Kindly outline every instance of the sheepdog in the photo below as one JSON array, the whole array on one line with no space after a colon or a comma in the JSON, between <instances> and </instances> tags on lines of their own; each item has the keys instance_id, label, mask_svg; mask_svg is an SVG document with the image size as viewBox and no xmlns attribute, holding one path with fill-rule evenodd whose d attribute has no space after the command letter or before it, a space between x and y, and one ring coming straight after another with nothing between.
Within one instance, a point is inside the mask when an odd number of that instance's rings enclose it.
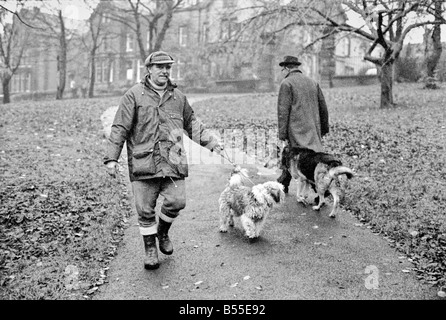
<instances>
[{"instance_id":1,"label":"sheepdog","mask_svg":"<svg viewBox=\"0 0 446 320\"><path fill-rule=\"evenodd\" d=\"M289 157L289 165L290 173L297 183L297 192L296 196L297 200L305 205L317 202L311 209L318 210L325 204L325 197L331 195L333 199L333 206L329 216L335 219L339 203L344 199L348 179L350 179L355 175L350 168L343 166L341 162L332 155L327 153L319 152L304 148L292 148L286 156Z\"/></svg>"},{"instance_id":2,"label":"sheepdog","mask_svg":"<svg viewBox=\"0 0 446 320\"><path fill-rule=\"evenodd\" d=\"M219 200L220 224L219 232L227 232L229 226L234 227L234 216L239 217L242 225L247 236L251 242L255 241L259 236L268 215L274 205L283 202L285 195L283 189L283 185L275 181L269 181L262 184L255 185L251 188L243 185L244 181L249 180L247 169L243 169L236 165L233 171L228 185L221 194Z\"/></svg>"}]
</instances>

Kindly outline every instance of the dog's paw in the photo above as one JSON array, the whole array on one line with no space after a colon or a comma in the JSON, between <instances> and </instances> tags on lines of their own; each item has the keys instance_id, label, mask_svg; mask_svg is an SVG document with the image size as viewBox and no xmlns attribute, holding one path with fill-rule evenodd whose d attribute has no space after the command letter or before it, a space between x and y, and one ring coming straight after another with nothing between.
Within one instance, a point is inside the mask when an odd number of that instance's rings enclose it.
<instances>
[{"instance_id":1,"label":"dog's paw","mask_svg":"<svg viewBox=\"0 0 446 320\"><path fill-rule=\"evenodd\" d=\"M308 204L306 200L306 198L302 197L297 197L296 199L298 203L301 203L305 206L309 205Z\"/></svg>"},{"instance_id":2,"label":"dog's paw","mask_svg":"<svg viewBox=\"0 0 446 320\"><path fill-rule=\"evenodd\" d=\"M227 233L228 231L228 229L223 227L220 227L219 230L220 233Z\"/></svg>"},{"instance_id":3,"label":"dog's paw","mask_svg":"<svg viewBox=\"0 0 446 320\"><path fill-rule=\"evenodd\" d=\"M335 212L331 212L329 215L330 218L336 218L336 213Z\"/></svg>"},{"instance_id":4,"label":"dog's paw","mask_svg":"<svg viewBox=\"0 0 446 320\"><path fill-rule=\"evenodd\" d=\"M316 211L319 211L321 207L322 206L316 205L311 207L313 208L312 209Z\"/></svg>"}]
</instances>

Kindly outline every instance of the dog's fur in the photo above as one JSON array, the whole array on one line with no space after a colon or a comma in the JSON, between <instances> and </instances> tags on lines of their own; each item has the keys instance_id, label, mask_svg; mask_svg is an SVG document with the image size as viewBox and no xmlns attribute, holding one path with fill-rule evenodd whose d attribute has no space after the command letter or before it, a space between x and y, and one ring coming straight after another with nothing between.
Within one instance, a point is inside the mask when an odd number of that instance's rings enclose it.
<instances>
[{"instance_id":1,"label":"dog's fur","mask_svg":"<svg viewBox=\"0 0 446 320\"><path fill-rule=\"evenodd\" d=\"M311 208L318 211L325 202L325 197L331 194L333 198L333 207L329 216L335 218L339 203L343 200L348 179L352 178L354 174L350 168L343 166L341 162L332 155L327 153L317 152L309 149L301 148L292 148L287 156L289 157L290 172L292 176L296 181L298 186L296 196L298 201L304 204L315 203L309 200L312 196L309 196L313 189L317 194L313 193L313 195L319 198L318 203Z\"/></svg>"},{"instance_id":2,"label":"dog's fur","mask_svg":"<svg viewBox=\"0 0 446 320\"><path fill-rule=\"evenodd\" d=\"M221 194L219 200L220 222L220 232L227 232L229 226L234 226L234 216L239 217L248 238L252 241L258 238L267 217L274 204L283 202L285 195L283 191L283 185L275 181L270 181L256 185L251 188L243 185L243 181L248 178L246 169L241 169L237 166L233 172L228 185Z\"/></svg>"}]
</instances>

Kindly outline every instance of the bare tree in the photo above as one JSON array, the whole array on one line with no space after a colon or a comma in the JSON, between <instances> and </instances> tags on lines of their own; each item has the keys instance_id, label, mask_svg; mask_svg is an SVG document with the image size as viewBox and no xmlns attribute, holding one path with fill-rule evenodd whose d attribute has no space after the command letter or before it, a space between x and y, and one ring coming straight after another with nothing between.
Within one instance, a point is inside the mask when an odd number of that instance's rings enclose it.
<instances>
[{"instance_id":1,"label":"bare tree","mask_svg":"<svg viewBox=\"0 0 446 320\"><path fill-rule=\"evenodd\" d=\"M2 82L3 96L3 103L10 103L10 81L20 66L29 35L29 33L25 32L25 28L20 28L20 23L27 24L14 12L10 12L7 10L2 10L0 13L0 25L2 26L3 32L0 31L0 78ZM7 19L8 13L13 15L12 22L8 22Z\"/></svg>"},{"instance_id":2,"label":"bare tree","mask_svg":"<svg viewBox=\"0 0 446 320\"><path fill-rule=\"evenodd\" d=\"M402 50L404 41L409 33L416 28L427 25L438 25L446 23L446 21L442 16L435 13L435 6L438 1L432 0L415 1L409 0L396 0L364 1L340 0L339 3L359 16L362 20L364 26L358 27L345 22L341 23L335 21L329 16L315 8L311 9L317 14L325 19L327 24L340 31L352 32L370 40L370 45L364 59L374 63L377 67L381 69L381 99L380 108L387 108L394 105L393 97L394 65ZM434 14L436 19L434 21L426 19L428 14ZM416 15L422 19L410 19L410 15Z\"/></svg>"},{"instance_id":3,"label":"bare tree","mask_svg":"<svg viewBox=\"0 0 446 320\"><path fill-rule=\"evenodd\" d=\"M111 19L124 25L134 32L138 46L141 61L144 61L149 52L160 50L173 17L174 13L185 0L126 0L126 2L121 1L109 3L115 7L110 12ZM147 27L148 36L144 33L146 25Z\"/></svg>"}]
</instances>

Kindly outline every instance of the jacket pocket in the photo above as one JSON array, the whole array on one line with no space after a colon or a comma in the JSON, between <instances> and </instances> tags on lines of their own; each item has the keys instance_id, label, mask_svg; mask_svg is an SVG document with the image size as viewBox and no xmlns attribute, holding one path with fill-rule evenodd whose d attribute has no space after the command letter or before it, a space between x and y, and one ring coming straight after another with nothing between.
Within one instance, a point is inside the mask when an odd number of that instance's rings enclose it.
<instances>
[{"instance_id":1,"label":"jacket pocket","mask_svg":"<svg viewBox=\"0 0 446 320\"><path fill-rule=\"evenodd\" d=\"M180 114L172 113L168 113L168 117L170 120L172 124L173 128L177 129L181 129L181 133L182 133L183 125L183 118Z\"/></svg>"},{"instance_id":2,"label":"jacket pocket","mask_svg":"<svg viewBox=\"0 0 446 320\"><path fill-rule=\"evenodd\" d=\"M153 144L144 143L144 144L135 145L133 151L132 171L133 175L137 176L140 175L155 174L156 170L155 163L153 157Z\"/></svg>"}]
</instances>

